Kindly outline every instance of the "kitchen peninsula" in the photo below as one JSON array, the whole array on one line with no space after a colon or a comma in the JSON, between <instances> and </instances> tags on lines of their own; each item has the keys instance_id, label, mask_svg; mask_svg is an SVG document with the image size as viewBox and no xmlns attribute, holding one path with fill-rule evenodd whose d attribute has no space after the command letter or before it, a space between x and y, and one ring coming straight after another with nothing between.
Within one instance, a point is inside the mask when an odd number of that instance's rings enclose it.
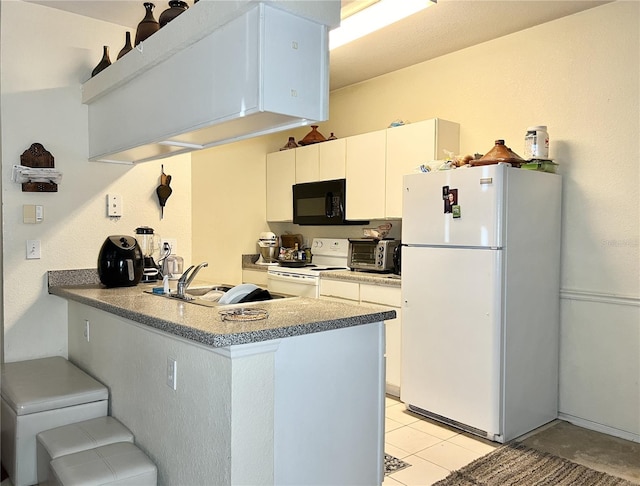
<instances>
[{"instance_id":1,"label":"kitchen peninsula","mask_svg":"<svg viewBox=\"0 0 640 486\"><path fill-rule=\"evenodd\" d=\"M68 333L69 359L110 388L110 413L133 431L137 443L159 467L159 484L221 485L244 484L381 484L383 464L384 356L384 320L395 318L395 311L302 298L282 299L245 305L266 310L269 314L266 320L247 322L223 322L219 313L222 307L205 307L144 293L146 286L108 289L91 280L93 271L77 271L89 276L78 285L69 272L49 272L49 293L67 299L69 319ZM175 380L168 376L168 363L175 363Z\"/></svg>"}]
</instances>

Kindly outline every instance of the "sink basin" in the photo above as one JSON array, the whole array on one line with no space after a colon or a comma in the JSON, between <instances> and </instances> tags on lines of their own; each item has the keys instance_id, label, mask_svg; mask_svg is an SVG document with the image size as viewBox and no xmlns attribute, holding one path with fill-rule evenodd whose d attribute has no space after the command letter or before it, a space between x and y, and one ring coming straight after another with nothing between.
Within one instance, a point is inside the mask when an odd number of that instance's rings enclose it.
<instances>
[{"instance_id":1,"label":"sink basin","mask_svg":"<svg viewBox=\"0 0 640 486\"><path fill-rule=\"evenodd\" d=\"M196 287L191 287L187 290L187 294L188 294L194 297L200 297L205 295L210 292L221 292L223 293L229 291L234 286L222 285L214 285L216 286Z\"/></svg>"},{"instance_id":2,"label":"sink basin","mask_svg":"<svg viewBox=\"0 0 640 486\"><path fill-rule=\"evenodd\" d=\"M236 306L241 306L252 302L232 304L221 304L217 301L228 291L235 287L234 286L223 284L214 285L191 287L187 289L187 295L191 298L183 299L179 298L174 294L167 295L163 294L155 294L148 289L143 292L167 298L171 298L192 304L209 307ZM277 299L294 298L294 296L270 292L272 299Z\"/></svg>"}]
</instances>

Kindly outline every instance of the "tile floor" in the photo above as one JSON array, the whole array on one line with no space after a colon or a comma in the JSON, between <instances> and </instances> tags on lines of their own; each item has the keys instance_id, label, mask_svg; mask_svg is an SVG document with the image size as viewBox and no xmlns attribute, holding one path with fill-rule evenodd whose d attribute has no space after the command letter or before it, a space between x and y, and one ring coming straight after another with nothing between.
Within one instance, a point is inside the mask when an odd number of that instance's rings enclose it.
<instances>
[{"instance_id":1,"label":"tile floor","mask_svg":"<svg viewBox=\"0 0 640 486\"><path fill-rule=\"evenodd\" d=\"M384 477L383 486L428 486L446 477L449 473L492 451L501 445L443 425L407 411L405 405L392 397L386 396L385 452L412 465ZM582 428L562 421L555 421L519 438L528 446L557 455L599 471L623 478L640 486L640 444Z\"/></svg>"},{"instance_id":2,"label":"tile floor","mask_svg":"<svg viewBox=\"0 0 640 486\"><path fill-rule=\"evenodd\" d=\"M449 473L496 449L501 445L457 430L406 411L405 405L398 400L388 396L386 400L385 452L412 465L384 477L384 486L428 486L446 477ZM518 439L531 447L564 457L570 460L624 479L640 485L640 444L578 427L562 421L555 421ZM0 482L0 486L13 486L7 478Z\"/></svg>"},{"instance_id":3,"label":"tile floor","mask_svg":"<svg viewBox=\"0 0 640 486\"><path fill-rule=\"evenodd\" d=\"M383 483L384 486L427 486L445 477L451 472L496 449L500 445L426 419L407 411L405 405L396 399L386 396L385 452L412 465L386 476Z\"/></svg>"}]
</instances>

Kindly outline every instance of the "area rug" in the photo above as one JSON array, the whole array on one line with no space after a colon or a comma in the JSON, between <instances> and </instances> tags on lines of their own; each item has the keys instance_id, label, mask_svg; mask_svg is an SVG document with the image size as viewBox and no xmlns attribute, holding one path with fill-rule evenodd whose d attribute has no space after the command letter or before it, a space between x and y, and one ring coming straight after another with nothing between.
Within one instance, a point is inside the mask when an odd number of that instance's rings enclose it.
<instances>
[{"instance_id":1,"label":"area rug","mask_svg":"<svg viewBox=\"0 0 640 486\"><path fill-rule=\"evenodd\" d=\"M388 475L410 466L411 465L402 460L385 453L384 455L385 467L385 475Z\"/></svg>"},{"instance_id":2,"label":"area rug","mask_svg":"<svg viewBox=\"0 0 640 486\"><path fill-rule=\"evenodd\" d=\"M631 482L589 468L572 462L563 458L533 449L519 443L515 443L502 446L489 454L476 460L459 470L453 472L443 480L437 482L432 486L584 486L634 486Z\"/></svg>"}]
</instances>

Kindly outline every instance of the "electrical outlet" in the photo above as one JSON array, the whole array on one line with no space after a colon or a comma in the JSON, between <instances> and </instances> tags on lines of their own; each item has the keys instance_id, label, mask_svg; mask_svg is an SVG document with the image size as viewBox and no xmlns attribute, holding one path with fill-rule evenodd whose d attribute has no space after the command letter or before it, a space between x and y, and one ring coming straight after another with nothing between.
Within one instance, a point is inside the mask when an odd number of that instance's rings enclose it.
<instances>
[{"instance_id":1,"label":"electrical outlet","mask_svg":"<svg viewBox=\"0 0 640 486\"><path fill-rule=\"evenodd\" d=\"M161 241L162 241L161 250L162 254L164 254L165 248L165 244L168 244L170 248L171 252L171 254L177 254L177 239L173 238L165 238L163 237Z\"/></svg>"},{"instance_id":2,"label":"electrical outlet","mask_svg":"<svg viewBox=\"0 0 640 486\"><path fill-rule=\"evenodd\" d=\"M41 244L40 240L26 240L26 259L41 259Z\"/></svg>"},{"instance_id":3,"label":"electrical outlet","mask_svg":"<svg viewBox=\"0 0 640 486\"><path fill-rule=\"evenodd\" d=\"M86 342L89 342L90 340L90 325L89 320L84 320L85 325L84 326L83 335L86 340Z\"/></svg>"},{"instance_id":4,"label":"electrical outlet","mask_svg":"<svg viewBox=\"0 0 640 486\"><path fill-rule=\"evenodd\" d=\"M167 360L167 385L174 390L178 389L177 388L177 363L175 359L168 357Z\"/></svg>"}]
</instances>

